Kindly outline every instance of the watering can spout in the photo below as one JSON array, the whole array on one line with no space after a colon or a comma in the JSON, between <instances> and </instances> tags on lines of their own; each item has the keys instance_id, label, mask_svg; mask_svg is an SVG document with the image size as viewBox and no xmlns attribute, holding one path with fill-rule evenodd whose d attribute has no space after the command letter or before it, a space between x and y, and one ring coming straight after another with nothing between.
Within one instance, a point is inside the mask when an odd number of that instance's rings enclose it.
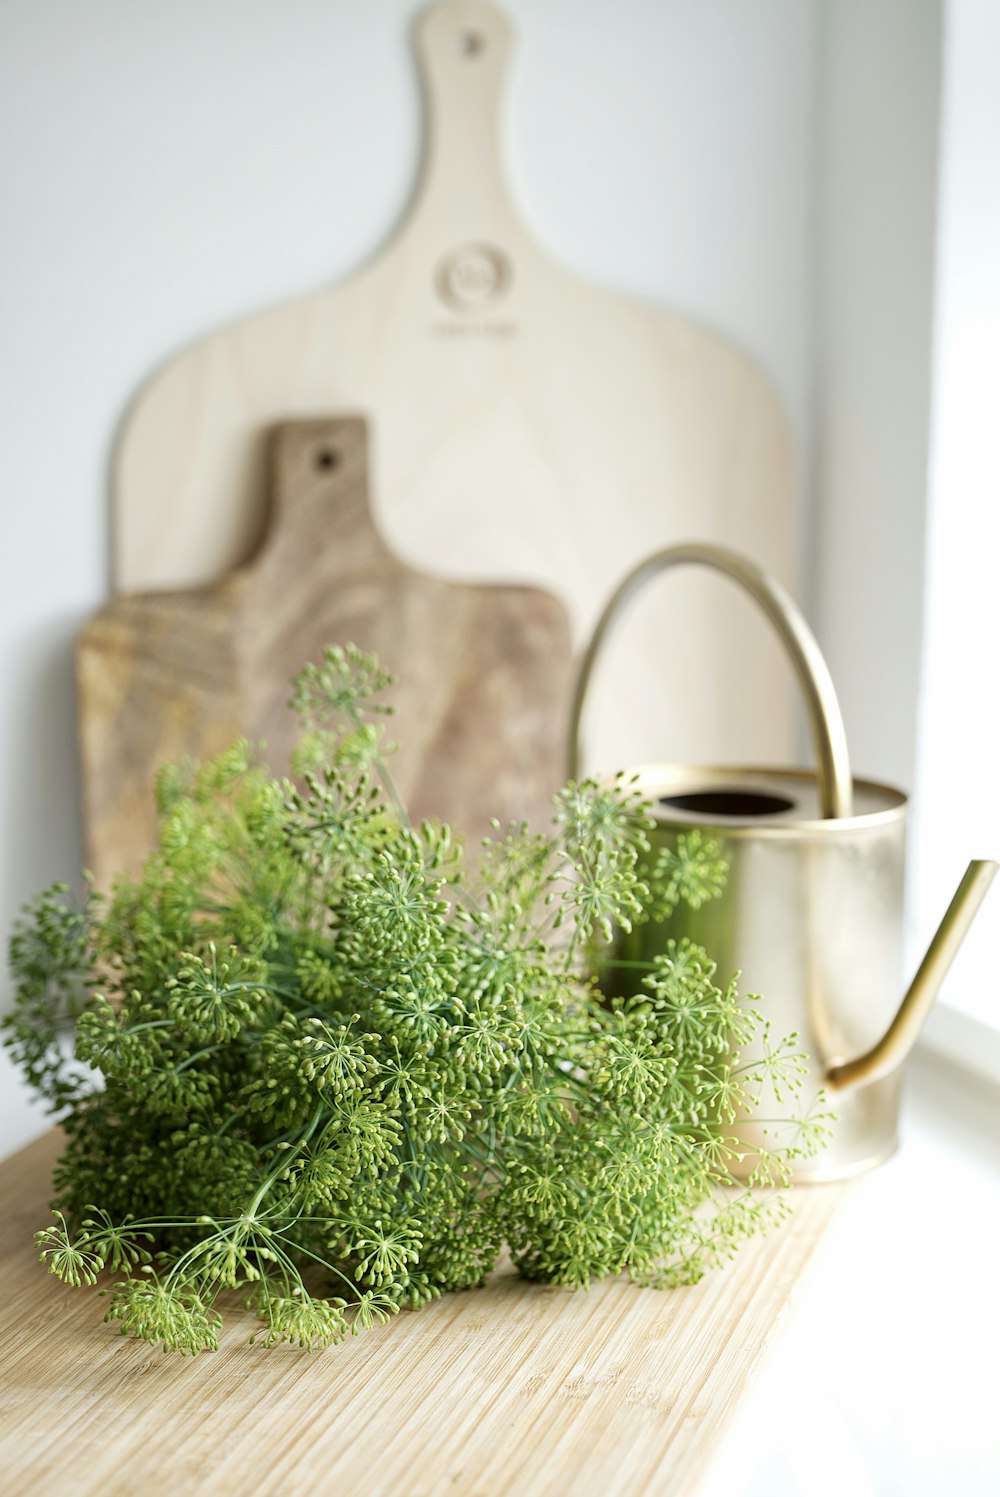
<instances>
[{"instance_id":1,"label":"watering can spout","mask_svg":"<svg viewBox=\"0 0 1000 1497\"><path fill-rule=\"evenodd\" d=\"M913 1046L934 1002L942 982L973 920L1000 865L992 860L975 860L970 863L888 1030L872 1049L855 1059L829 1066L825 1081L834 1090L841 1091L878 1081L894 1071Z\"/></svg>"}]
</instances>

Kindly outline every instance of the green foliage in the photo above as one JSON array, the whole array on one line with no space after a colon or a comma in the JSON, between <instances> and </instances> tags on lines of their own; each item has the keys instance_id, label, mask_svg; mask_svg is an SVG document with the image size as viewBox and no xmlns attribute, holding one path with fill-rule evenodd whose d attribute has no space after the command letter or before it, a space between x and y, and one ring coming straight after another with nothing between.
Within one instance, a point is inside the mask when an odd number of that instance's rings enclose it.
<instances>
[{"instance_id":1,"label":"green foliage","mask_svg":"<svg viewBox=\"0 0 1000 1497\"><path fill-rule=\"evenodd\" d=\"M86 984L90 958L86 912L75 908L66 884L55 884L35 901L24 920L18 921L10 943L10 963L17 982L16 1010L4 1020L5 1042L33 1088L57 1111L72 1103L87 1087L74 1067L68 1065L60 1037L84 1011L88 997Z\"/></svg>"},{"instance_id":2,"label":"green foliage","mask_svg":"<svg viewBox=\"0 0 1000 1497\"><path fill-rule=\"evenodd\" d=\"M10 951L19 994L5 1039L34 1085L62 1115L68 1146L56 1174L55 1224L37 1234L41 1259L67 1285L93 1284L104 1269L117 1275L106 1316L126 1333L186 1354L217 1347L220 1292L241 1289L261 1321L260 1343L323 1347L449 1290L480 1284L506 1242L522 1274L569 1286L625 1270L644 1283L692 1282L782 1210L771 1198L732 1184L732 1120L767 1087L795 1091L800 1061L786 1043L743 1061L760 1021L700 949L674 946L622 998L603 1000L587 970L594 943L642 918L649 904L698 903L719 891L719 850L690 838L645 888L637 871L648 846L646 809L628 785L571 784L557 796L553 835L498 825L472 870L448 827L410 827L401 811L370 716L390 679L371 655L335 649L296 678L294 698L306 731L294 781L273 779L245 742L205 765L174 764L159 775L160 842L139 876L75 911L64 888L42 895L18 927ZM793 1144L760 1160L758 1181L776 1181L823 1133L823 1115L806 1120ZM76 1057L66 1057L58 1033L68 1022Z\"/></svg>"},{"instance_id":3,"label":"green foliage","mask_svg":"<svg viewBox=\"0 0 1000 1497\"><path fill-rule=\"evenodd\" d=\"M650 918L660 920L667 918L679 904L683 903L694 909L719 896L725 888L728 870L719 842L695 828L688 832L680 834L674 847L660 847L650 880L654 896L648 908Z\"/></svg>"}]
</instances>

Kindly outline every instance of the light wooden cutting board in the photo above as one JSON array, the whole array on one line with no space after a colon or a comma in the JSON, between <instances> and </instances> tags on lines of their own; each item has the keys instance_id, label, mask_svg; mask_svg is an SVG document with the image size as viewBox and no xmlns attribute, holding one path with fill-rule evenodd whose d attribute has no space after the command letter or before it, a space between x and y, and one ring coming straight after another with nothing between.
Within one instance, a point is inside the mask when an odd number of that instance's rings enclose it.
<instances>
[{"instance_id":1,"label":"light wooden cutting board","mask_svg":"<svg viewBox=\"0 0 1000 1497\"><path fill-rule=\"evenodd\" d=\"M46 1223L50 1173L61 1137L54 1131L0 1165L0 1274L9 1296L0 1351L0 1469L5 1497L251 1497L303 1497L316 1493L364 1494L368 1497L693 1497L716 1444L763 1354L781 1330L797 1285L851 1186L803 1187L794 1194L795 1216L769 1237L742 1247L734 1263L692 1288L660 1293L609 1280L583 1294L529 1283L502 1267L483 1289L456 1294L322 1353L247 1345L256 1323L234 1305L218 1352L191 1359L163 1355L101 1323L104 1303L94 1291L62 1287L37 1261L31 1234Z\"/></svg>"},{"instance_id":2,"label":"light wooden cutting board","mask_svg":"<svg viewBox=\"0 0 1000 1497\"><path fill-rule=\"evenodd\" d=\"M372 418L376 448L377 520L391 548L409 565L455 578L530 582L554 591L569 609L578 645L622 574L651 550L682 539L712 539L746 551L791 587L795 540L789 435L775 390L757 365L728 340L684 317L587 284L538 248L509 203L500 162L500 106L512 36L506 18L484 0L442 0L420 16L415 41L426 97L426 147L419 190L401 230L378 257L346 282L217 331L175 357L149 380L126 419L114 463L115 588L120 592L188 586L217 579L250 555L261 532L264 496L263 430L279 418L355 409ZM791 687L777 651L745 603L707 576L677 574L641 603L609 652L594 744L594 768L678 756L693 761L786 756L792 745ZM609 80L608 101L628 80Z\"/></svg>"},{"instance_id":3,"label":"light wooden cutting board","mask_svg":"<svg viewBox=\"0 0 1000 1497\"><path fill-rule=\"evenodd\" d=\"M491 816L549 826L552 794L562 782L570 664L569 627L560 602L535 588L462 584L429 577L401 563L386 546L370 518L366 424L357 417L286 422L271 432L268 454L270 498L268 532L255 555L220 581L189 589L113 598L84 628L77 643L78 712L88 864L103 887L119 870L135 871L156 838L152 780L164 759L209 757L242 736L265 741L273 770L283 774L301 729L288 707L291 677L330 642L374 650L398 676L389 736L400 744L391 761L392 774L415 822L429 816L449 821L474 842L488 831Z\"/></svg>"}]
</instances>

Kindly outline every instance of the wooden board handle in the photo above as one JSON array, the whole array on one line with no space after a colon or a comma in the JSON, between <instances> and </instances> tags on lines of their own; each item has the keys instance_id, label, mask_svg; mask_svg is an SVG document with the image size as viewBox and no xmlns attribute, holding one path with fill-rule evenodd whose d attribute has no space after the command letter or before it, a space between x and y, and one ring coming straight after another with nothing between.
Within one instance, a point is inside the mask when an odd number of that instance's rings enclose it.
<instances>
[{"instance_id":1,"label":"wooden board handle","mask_svg":"<svg viewBox=\"0 0 1000 1497\"><path fill-rule=\"evenodd\" d=\"M485 0L444 0L423 12L416 22L415 41L425 98L426 136L423 169L412 218L433 217L437 226L459 218L466 236L506 236L521 229L506 188L500 148L501 103L514 32L505 16Z\"/></svg>"},{"instance_id":2,"label":"wooden board handle","mask_svg":"<svg viewBox=\"0 0 1000 1497\"><path fill-rule=\"evenodd\" d=\"M372 519L368 497L368 441L365 421L361 416L317 417L278 425L270 434L267 456L269 498L265 534L258 550L244 567L232 575L246 578L251 586L282 597L283 579L308 576L314 572L316 548L337 547L340 567L357 575L385 565L390 554Z\"/></svg>"}]
</instances>

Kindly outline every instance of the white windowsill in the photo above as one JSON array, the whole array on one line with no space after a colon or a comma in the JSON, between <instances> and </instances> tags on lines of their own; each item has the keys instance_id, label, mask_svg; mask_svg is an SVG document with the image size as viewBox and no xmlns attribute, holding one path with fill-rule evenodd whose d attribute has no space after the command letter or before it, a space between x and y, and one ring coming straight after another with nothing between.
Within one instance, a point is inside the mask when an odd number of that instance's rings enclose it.
<instances>
[{"instance_id":1,"label":"white windowsill","mask_svg":"<svg viewBox=\"0 0 1000 1497\"><path fill-rule=\"evenodd\" d=\"M957 1067L965 1069L1000 1088L1000 1028L940 1002L931 1013L920 1046L933 1055L939 1055Z\"/></svg>"},{"instance_id":2,"label":"white windowsill","mask_svg":"<svg viewBox=\"0 0 1000 1497\"><path fill-rule=\"evenodd\" d=\"M996 1348L1000 1343L1000 1297L996 1285L996 1244L1000 1237L1000 1090L923 1046L908 1063L901 1150L888 1164L865 1177L833 1226L776 1347L744 1400L713 1462L698 1497L871 1497L905 1493L907 1497L995 1497L1000 1469L1000 1426L996 1414Z\"/></svg>"}]
</instances>

